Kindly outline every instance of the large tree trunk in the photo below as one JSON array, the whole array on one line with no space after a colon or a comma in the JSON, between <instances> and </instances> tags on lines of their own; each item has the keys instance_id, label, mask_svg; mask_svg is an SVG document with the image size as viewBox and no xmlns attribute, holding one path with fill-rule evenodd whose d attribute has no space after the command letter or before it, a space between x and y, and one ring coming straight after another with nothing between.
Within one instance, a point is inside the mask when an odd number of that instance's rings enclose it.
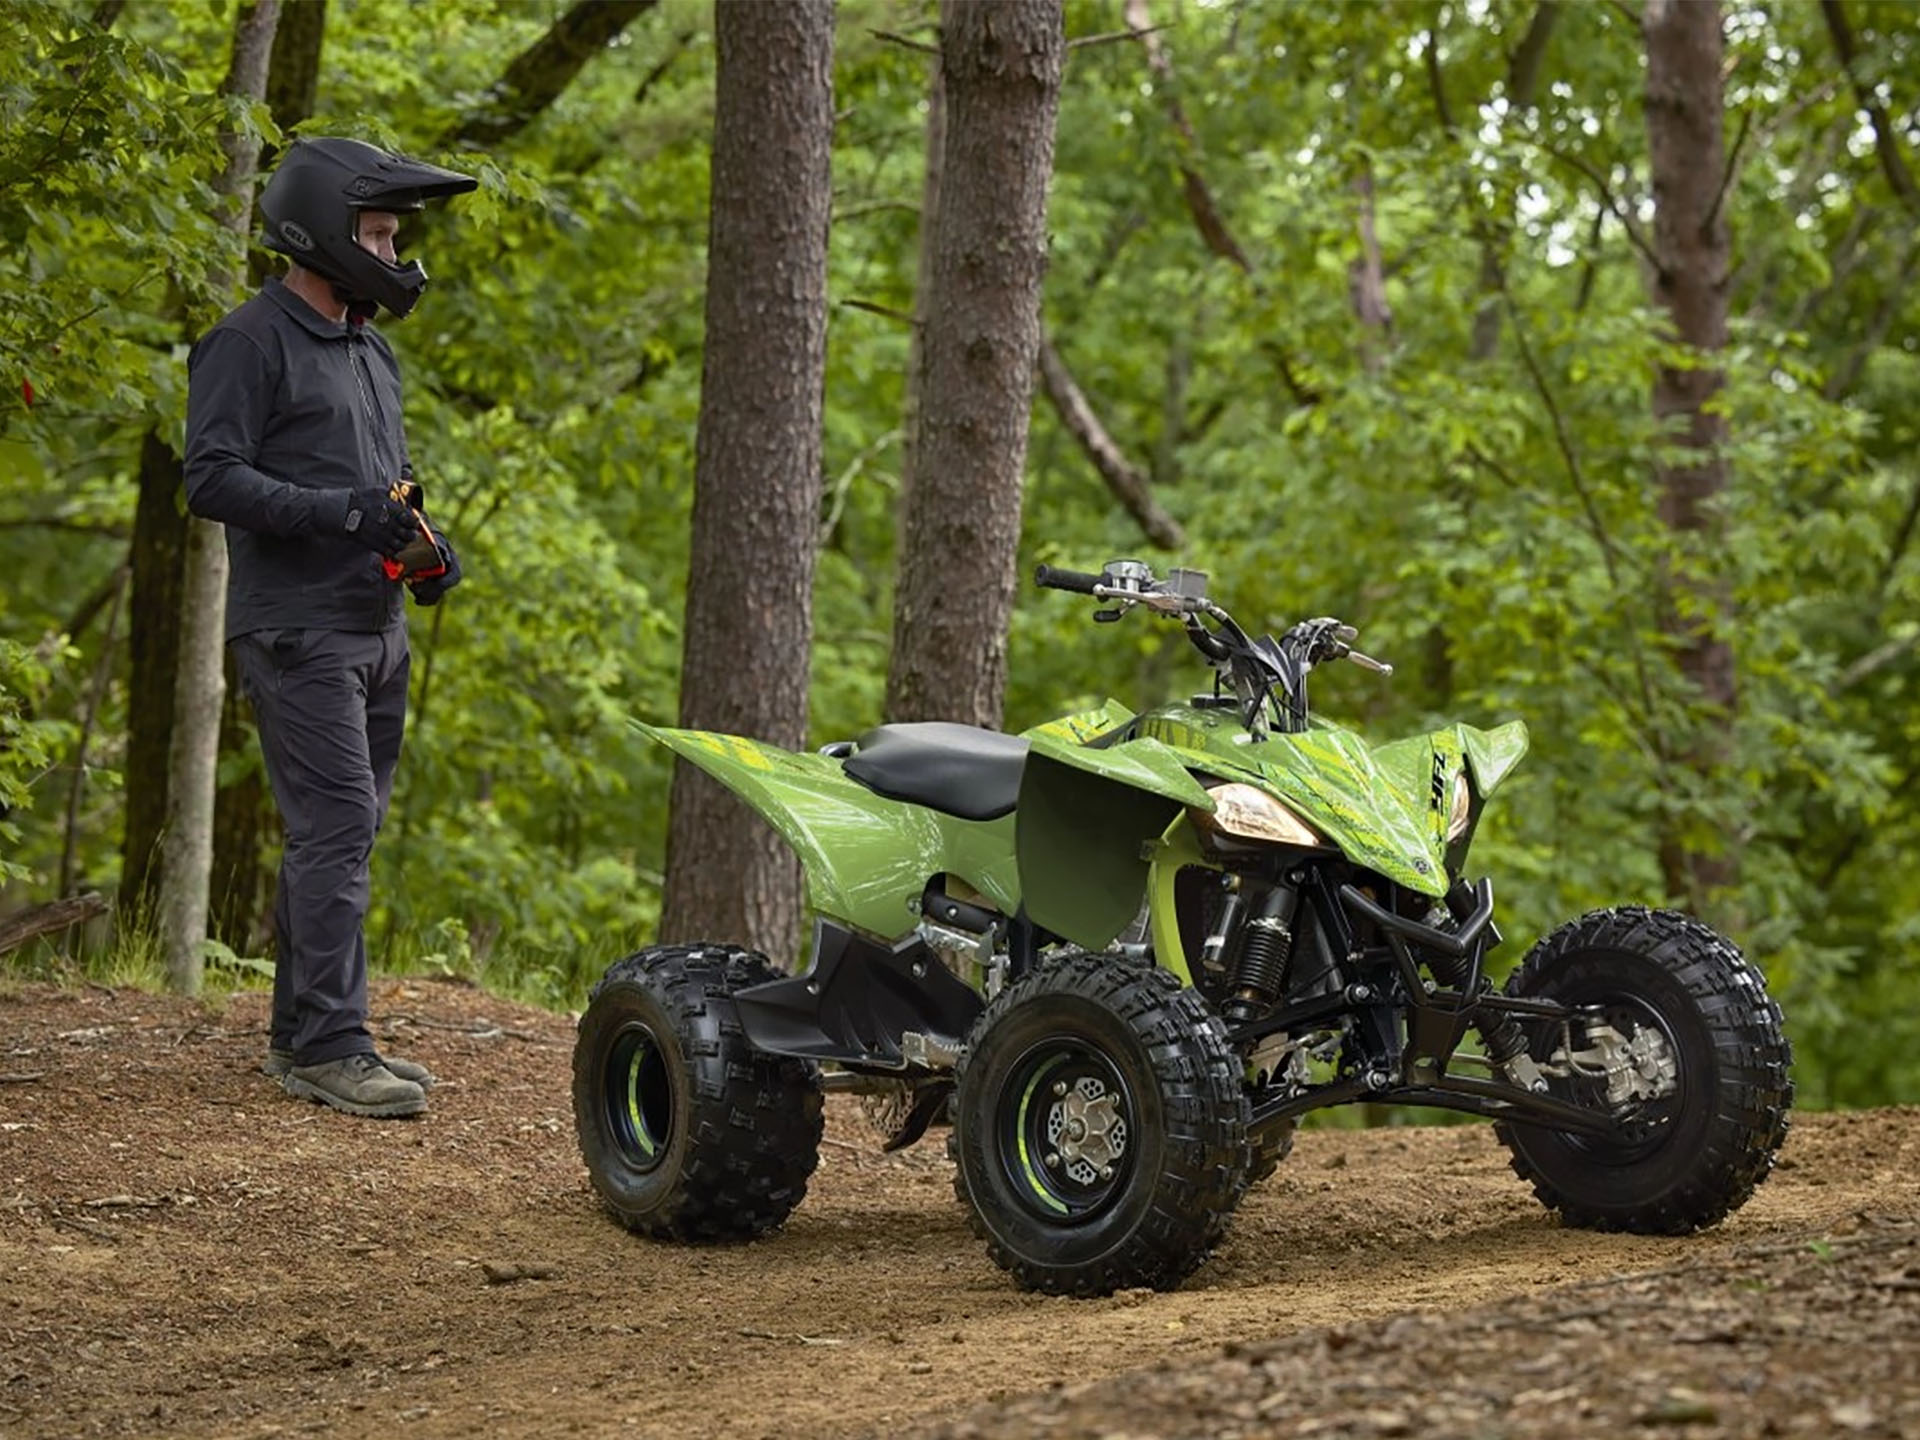
<instances>
[{"instance_id":1,"label":"large tree trunk","mask_svg":"<svg viewBox=\"0 0 1920 1440\"><path fill-rule=\"evenodd\" d=\"M228 570L223 527L194 517L188 521L186 557L181 594L180 646L168 780L167 830L163 838L159 920L169 984L177 992L196 995L201 987L213 840L213 819L221 720L225 695L223 634ZM234 236L233 261L224 278L230 304L238 302L245 276L244 253L259 146L259 140L236 130L221 135L227 163L213 186L223 205L219 223ZM241 9L235 27L231 63L222 93L255 101L263 99L281 0L259 0Z\"/></svg>"},{"instance_id":2,"label":"large tree trunk","mask_svg":"<svg viewBox=\"0 0 1920 1440\"><path fill-rule=\"evenodd\" d=\"M715 6L717 69L704 359L679 717L684 727L741 734L796 748L806 741L813 577L818 540L826 314L826 257L831 195L833 9L831 0L799 0L777 6L721 0ZM802 913L799 864L773 831L706 775L679 761L673 784L661 938L743 942L786 964L794 952Z\"/></svg>"},{"instance_id":3,"label":"large tree trunk","mask_svg":"<svg viewBox=\"0 0 1920 1440\"><path fill-rule=\"evenodd\" d=\"M1706 776L1722 764L1736 703L1733 655L1727 633L1731 604L1725 586L1707 571L1719 522L1715 505L1729 485L1726 419L1712 406L1726 379L1718 358L1726 344L1731 241L1720 189L1725 172L1721 16L1718 0L1649 0L1642 11L1647 55L1645 106L1655 207L1654 245L1658 258L1657 297L1668 313L1674 337L1697 354L1685 364L1659 369L1653 392L1653 412L1684 452L1659 464L1660 514L1676 541L1663 616L1681 671L1701 704L1703 718L1682 759ZM1713 891L1733 884L1738 870L1731 854L1699 842L1710 827L1670 816L1661 839L1662 866L1670 896L1698 910Z\"/></svg>"},{"instance_id":4,"label":"large tree trunk","mask_svg":"<svg viewBox=\"0 0 1920 1440\"><path fill-rule=\"evenodd\" d=\"M1021 513L1021 486L1040 333L1040 296L1047 255L1046 210L1064 49L1060 0L943 0L941 60L947 111L941 202L935 219L913 479L901 552L885 713L893 720L945 719L986 726L1000 724L1006 679L1006 632L1013 599Z\"/></svg>"}]
</instances>

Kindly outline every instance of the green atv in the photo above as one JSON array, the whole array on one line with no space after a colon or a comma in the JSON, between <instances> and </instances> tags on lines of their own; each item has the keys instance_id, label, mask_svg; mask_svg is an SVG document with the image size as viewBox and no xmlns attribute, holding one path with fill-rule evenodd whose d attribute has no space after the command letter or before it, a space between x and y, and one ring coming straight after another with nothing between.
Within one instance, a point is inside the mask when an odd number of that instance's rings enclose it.
<instances>
[{"instance_id":1,"label":"green atv","mask_svg":"<svg viewBox=\"0 0 1920 1440\"><path fill-rule=\"evenodd\" d=\"M1206 595L1205 574L1120 560L1095 575L1040 567L1040 585L1095 596L1104 622L1141 608L1179 623L1216 675L1211 693L1137 715L1112 702L1014 736L947 723L893 724L806 755L723 734L639 727L731 789L776 827L803 859L816 923L805 973L785 977L759 955L725 943L655 946L610 967L579 1023L572 1089L579 1141L595 1188L629 1229L678 1240L750 1238L781 1224L803 1198L822 1136L822 1093L860 1093L896 1149L949 1122L956 1189L993 1259L1028 1289L1084 1295L1180 1284L1216 1246L1241 1195L1285 1157L1299 1115L1353 1101L1442 1107L1491 1117L1519 1175L1572 1226L1681 1234L1723 1219L1767 1176L1788 1126L1790 1050L1761 976L1731 942L1685 914L1629 906L1585 915L1542 940L1500 990L1485 977L1485 955L1499 943L1491 881L1465 878L1466 855L1488 798L1526 751L1526 728L1455 725L1376 747L1309 714L1308 673L1336 659L1391 673L1352 649L1353 628L1323 618L1254 640Z\"/></svg>"}]
</instances>

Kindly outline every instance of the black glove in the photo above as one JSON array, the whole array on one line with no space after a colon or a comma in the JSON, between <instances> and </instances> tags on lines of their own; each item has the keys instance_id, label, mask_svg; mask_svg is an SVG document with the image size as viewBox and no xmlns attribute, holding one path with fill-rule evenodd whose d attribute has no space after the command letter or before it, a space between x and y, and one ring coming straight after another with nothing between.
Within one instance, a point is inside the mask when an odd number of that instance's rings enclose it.
<instances>
[{"instance_id":1,"label":"black glove","mask_svg":"<svg viewBox=\"0 0 1920 1440\"><path fill-rule=\"evenodd\" d=\"M338 533L361 544L383 556L396 555L418 532L418 523L412 511L406 504L392 499L386 491L368 487L338 492L345 500L336 520Z\"/></svg>"},{"instance_id":2,"label":"black glove","mask_svg":"<svg viewBox=\"0 0 1920 1440\"><path fill-rule=\"evenodd\" d=\"M462 577L462 571L458 558L444 532L437 532L437 548L446 567L445 572L427 579L411 582L409 586L417 604L427 606L437 604L449 590L459 583Z\"/></svg>"}]
</instances>

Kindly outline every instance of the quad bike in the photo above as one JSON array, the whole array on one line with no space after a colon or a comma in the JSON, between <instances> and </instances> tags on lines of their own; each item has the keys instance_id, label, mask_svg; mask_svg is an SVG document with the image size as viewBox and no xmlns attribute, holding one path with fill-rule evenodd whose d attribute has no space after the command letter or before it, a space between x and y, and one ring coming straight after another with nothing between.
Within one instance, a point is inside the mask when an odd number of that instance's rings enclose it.
<instances>
[{"instance_id":1,"label":"quad bike","mask_svg":"<svg viewBox=\"0 0 1920 1440\"><path fill-rule=\"evenodd\" d=\"M1723 1219L1767 1176L1787 1128L1790 1050L1761 976L1731 942L1685 914L1626 906L1585 915L1541 940L1499 990L1484 973L1497 932L1491 881L1465 877L1467 852L1489 797L1526 751L1525 726L1450 726L1376 747L1310 714L1306 679L1316 666L1345 659L1386 675L1392 669L1353 650L1354 629L1325 618L1254 640L1206 595L1205 574L1115 560L1097 575L1039 567L1039 585L1095 596L1102 622L1142 609L1180 624L1215 675L1212 692L1136 715L1113 701L1013 736L946 723L890 724L808 755L722 734L639 727L743 797L802 857L816 922L805 972L785 977L760 956L726 943L653 947L611 966L579 1022L572 1089L579 1140L594 1185L618 1220L640 1233L685 1240L753 1237L780 1224L803 1198L822 1136L822 1093L861 1092L899 1147L948 1122L956 1191L993 1259L1026 1288L1074 1295L1177 1285L1208 1256L1246 1189L1285 1157L1299 1115L1357 1101L1440 1107L1491 1117L1517 1172L1567 1225L1681 1234Z\"/></svg>"}]
</instances>

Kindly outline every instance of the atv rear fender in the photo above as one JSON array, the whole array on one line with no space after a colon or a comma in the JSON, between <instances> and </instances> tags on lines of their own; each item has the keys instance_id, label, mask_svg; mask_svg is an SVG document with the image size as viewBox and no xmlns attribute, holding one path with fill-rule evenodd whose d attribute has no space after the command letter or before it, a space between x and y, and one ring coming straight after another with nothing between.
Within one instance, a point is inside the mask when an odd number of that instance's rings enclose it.
<instances>
[{"instance_id":1,"label":"atv rear fender","mask_svg":"<svg viewBox=\"0 0 1920 1440\"><path fill-rule=\"evenodd\" d=\"M795 753L751 739L717 733L655 727L634 721L637 729L718 780L770 823L799 856L806 876L809 902L814 911L889 942L912 930L920 919L916 908L930 877L948 874L966 882L1009 916L1017 911L1022 901L1014 855L1014 817L981 822L969 821L882 797L844 774L839 759L812 753Z\"/></svg>"}]
</instances>

